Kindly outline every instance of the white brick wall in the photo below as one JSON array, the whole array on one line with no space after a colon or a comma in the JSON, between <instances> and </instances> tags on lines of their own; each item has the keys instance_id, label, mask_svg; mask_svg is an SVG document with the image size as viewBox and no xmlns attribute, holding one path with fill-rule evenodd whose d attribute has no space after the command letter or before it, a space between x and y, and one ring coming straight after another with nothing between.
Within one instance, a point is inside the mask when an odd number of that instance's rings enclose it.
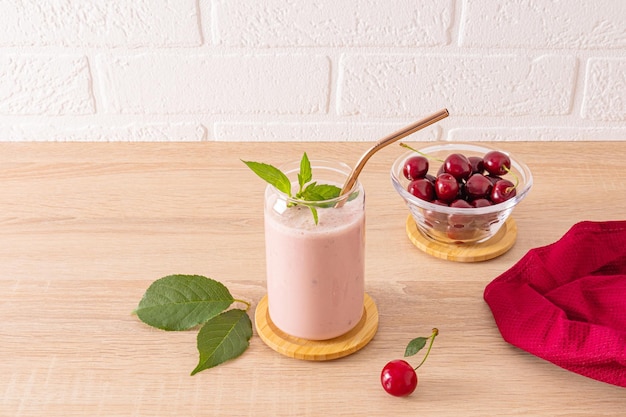
<instances>
[{"instance_id":1,"label":"white brick wall","mask_svg":"<svg viewBox=\"0 0 626 417\"><path fill-rule=\"evenodd\" d=\"M626 0L309 0L106 0L0 0L0 141L282 141L373 140L446 106L452 115L435 126L413 135L420 140L626 140Z\"/></svg>"}]
</instances>

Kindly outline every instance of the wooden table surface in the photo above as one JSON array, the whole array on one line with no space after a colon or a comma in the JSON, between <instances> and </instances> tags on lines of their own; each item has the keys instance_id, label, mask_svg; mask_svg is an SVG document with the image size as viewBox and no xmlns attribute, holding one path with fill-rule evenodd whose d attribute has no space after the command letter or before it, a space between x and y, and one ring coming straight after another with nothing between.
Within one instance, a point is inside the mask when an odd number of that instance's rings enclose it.
<instances>
[{"instance_id":1,"label":"wooden table surface","mask_svg":"<svg viewBox=\"0 0 626 417\"><path fill-rule=\"evenodd\" d=\"M431 257L415 248L406 237L405 222L408 212L389 182L389 166L403 150L393 144L373 157L360 177L367 192L366 290L376 302L380 315L379 329L373 340L362 350L346 358L325 362L307 362L282 356L267 347L255 332L249 349L239 358L190 377L197 362L196 331L164 332L148 327L131 314L151 281L173 273L200 274L222 281L236 297L251 301L250 317L265 291L262 197L265 185L239 159L255 160L276 164L299 158L305 149L311 158L335 158L353 164L370 143L0 143L0 416L316 416L623 416L626 412L626 390L566 371L503 342L482 295L485 286L532 248L557 241L575 222L626 219L626 142L552 143L507 143L502 146L527 162L535 178L534 188L513 214L519 230L515 246L501 257L477 264L456 263ZM380 387L379 374L386 361L402 357L406 343L415 336L428 336L434 326L441 330L430 357L420 370L418 390L408 398L389 397Z\"/></svg>"}]
</instances>

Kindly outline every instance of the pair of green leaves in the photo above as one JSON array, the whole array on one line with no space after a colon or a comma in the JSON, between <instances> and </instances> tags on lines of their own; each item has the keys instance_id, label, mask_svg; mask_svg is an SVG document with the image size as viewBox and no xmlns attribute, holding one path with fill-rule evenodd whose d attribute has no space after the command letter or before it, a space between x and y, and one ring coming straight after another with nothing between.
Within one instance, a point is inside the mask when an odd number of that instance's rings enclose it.
<instances>
[{"instance_id":1,"label":"pair of green leaves","mask_svg":"<svg viewBox=\"0 0 626 417\"><path fill-rule=\"evenodd\" d=\"M292 185L287 175L277 168L268 164L250 161L243 161L251 170L268 183L292 199L302 201L302 204L307 206L311 210L316 226L319 220L317 208L325 208L332 207L335 203L327 201L339 197L342 189L334 185L326 184L317 184L317 182L312 182L313 177L310 160L305 152L301 158L299 172L297 176L298 180L299 189L294 195L292 191Z\"/></svg>"},{"instance_id":2,"label":"pair of green leaves","mask_svg":"<svg viewBox=\"0 0 626 417\"><path fill-rule=\"evenodd\" d=\"M235 302L241 302L250 307L248 302L234 299L227 288L221 282L199 275L170 275L154 281L144 294L135 312L140 320L149 325L163 330L174 331L187 330L201 325L197 338L197 347L199 354L199 362L191 375L212 367L239 356L248 348L252 332L252 325L246 310L238 309L226 310Z\"/></svg>"}]
</instances>

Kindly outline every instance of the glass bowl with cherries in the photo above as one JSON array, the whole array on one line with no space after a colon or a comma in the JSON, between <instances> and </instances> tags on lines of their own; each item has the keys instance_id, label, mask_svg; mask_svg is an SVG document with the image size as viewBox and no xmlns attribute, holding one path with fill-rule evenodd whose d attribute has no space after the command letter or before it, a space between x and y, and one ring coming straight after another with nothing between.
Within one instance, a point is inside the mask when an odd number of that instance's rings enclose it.
<instances>
[{"instance_id":1,"label":"glass bowl with cherries","mask_svg":"<svg viewBox=\"0 0 626 417\"><path fill-rule=\"evenodd\" d=\"M429 239L445 244L479 244L487 241L495 235L507 220L513 210L528 193L533 183L532 175L527 165L507 152L486 146L469 143L455 143L435 144L417 149L407 144L401 143L408 150L395 160L391 170L391 180L394 187L406 203L419 232Z\"/></svg>"}]
</instances>

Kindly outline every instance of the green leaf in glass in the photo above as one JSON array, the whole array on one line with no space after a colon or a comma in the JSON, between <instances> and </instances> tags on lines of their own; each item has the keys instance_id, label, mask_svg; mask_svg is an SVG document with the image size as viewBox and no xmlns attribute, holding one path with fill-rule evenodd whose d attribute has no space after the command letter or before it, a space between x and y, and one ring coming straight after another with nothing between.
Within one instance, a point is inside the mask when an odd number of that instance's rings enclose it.
<instances>
[{"instance_id":1,"label":"green leaf in glass","mask_svg":"<svg viewBox=\"0 0 626 417\"><path fill-rule=\"evenodd\" d=\"M316 208L312 206L309 206L309 208L313 216L314 220L314 224L317 225L319 222L319 216Z\"/></svg>"},{"instance_id":2,"label":"green leaf in glass","mask_svg":"<svg viewBox=\"0 0 626 417\"><path fill-rule=\"evenodd\" d=\"M135 312L144 323L165 330L186 330L203 323L221 313L233 303L234 299L226 287L218 281L199 275L171 275L159 279L152 283L146 291Z\"/></svg>"},{"instance_id":3,"label":"green leaf in glass","mask_svg":"<svg viewBox=\"0 0 626 417\"><path fill-rule=\"evenodd\" d=\"M224 312L208 321L200 330L197 336L197 346L199 354L199 361L197 367L190 373L193 375L203 370L211 368L231 359L233 359L241 355L249 346L249 341L252 336L252 324L246 312L240 309L233 309Z\"/></svg>"},{"instance_id":4,"label":"green leaf in glass","mask_svg":"<svg viewBox=\"0 0 626 417\"><path fill-rule=\"evenodd\" d=\"M333 199L339 197L342 188L333 185L327 184L316 184L313 188L313 192L317 195L321 196L322 199L326 200Z\"/></svg>"},{"instance_id":5,"label":"green leaf in glass","mask_svg":"<svg viewBox=\"0 0 626 417\"><path fill-rule=\"evenodd\" d=\"M427 342L428 338L424 337L418 337L410 341L406 348L404 356L407 357L415 355L418 352L422 349L423 349Z\"/></svg>"},{"instance_id":6,"label":"green leaf in glass","mask_svg":"<svg viewBox=\"0 0 626 417\"><path fill-rule=\"evenodd\" d=\"M307 205L323 208L333 207L337 203L335 202L317 203L319 202L334 199L340 195L341 189L333 185L312 183L302 192L302 199L310 203Z\"/></svg>"},{"instance_id":7,"label":"green leaf in glass","mask_svg":"<svg viewBox=\"0 0 626 417\"><path fill-rule=\"evenodd\" d=\"M291 183L288 177L284 173L274 166L268 164L250 161L243 161L247 166L261 178L280 191L289 196L291 196Z\"/></svg>"},{"instance_id":8,"label":"green leaf in glass","mask_svg":"<svg viewBox=\"0 0 626 417\"><path fill-rule=\"evenodd\" d=\"M301 160L300 165L300 171L298 174L298 178L300 189L301 190L303 189L304 185L312 179L312 172L310 162L305 151Z\"/></svg>"}]
</instances>

